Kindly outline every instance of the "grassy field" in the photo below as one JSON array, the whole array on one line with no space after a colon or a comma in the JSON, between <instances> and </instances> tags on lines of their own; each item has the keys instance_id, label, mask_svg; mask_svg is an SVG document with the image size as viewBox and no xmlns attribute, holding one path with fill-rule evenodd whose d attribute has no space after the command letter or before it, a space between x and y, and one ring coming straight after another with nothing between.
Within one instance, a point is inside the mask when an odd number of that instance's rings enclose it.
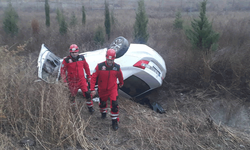
<instances>
[{"instance_id":1,"label":"grassy field","mask_svg":"<svg viewBox=\"0 0 250 150\"><path fill-rule=\"evenodd\" d=\"M249 49L250 32L249 25L250 16L248 11L215 10L207 12L209 20L213 22L213 29L220 33L220 37L218 50L205 58L202 52L194 51L183 30L177 31L173 29L173 22L175 18L175 11L179 5L165 10L162 4L159 10L156 2L157 9L146 8L149 19L148 30L150 36L147 44L161 54L166 63L168 71L162 87L156 90L150 95L150 99L156 100L163 105L166 110L166 114L159 114L146 107L132 101L123 98L119 98L120 106L120 128L117 132L113 132L110 126L111 120L101 120L98 111L98 104L94 105L96 112L92 115L88 114L84 104L84 100L81 96L77 98L79 102L79 113L74 115L69 106L67 89L60 84L52 86L42 82L34 82L37 78L37 59L42 42L53 52L60 57L68 56L68 48L70 44L75 43L80 46L80 51L90 51L102 47L107 47L115 37L123 36L133 43L133 25L135 21L135 9L114 9L115 23L112 27L110 40L106 39L104 45L95 45L93 39L97 26L104 26L104 9L87 9L87 15L86 26L80 23L81 17L80 8L77 12L78 23L77 27L70 27L66 35L60 35L55 12L51 11L51 25L48 29L45 25L45 12L32 10L19 11L19 32L17 36L11 37L5 34L3 30L0 30L0 103L1 117L0 149L65 149L69 148L88 149L135 149L171 149L175 150L184 149L198 150L203 149L250 149L249 131L230 124L230 119L235 113L238 106L249 106L249 77L250 71L249 60L250 56ZM190 22L199 16L199 12L182 11L185 29L190 27ZM217 121L211 115L212 105L218 102L218 109L225 110L226 116L222 123L218 115ZM26 137L36 142L36 146L20 145L20 141ZM31 23L34 19L38 22L39 34L33 34ZM66 19L69 23L72 10L65 10ZM222 1L227 4L234 2L235 7L240 1ZM3 19L3 10L0 10L0 20ZM156 1L164 3L168 1ZM0 28L3 28L1 20ZM249 127L248 122L244 126ZM183 92L185 96L180 96Z\"/></svg>"}]
</instances>

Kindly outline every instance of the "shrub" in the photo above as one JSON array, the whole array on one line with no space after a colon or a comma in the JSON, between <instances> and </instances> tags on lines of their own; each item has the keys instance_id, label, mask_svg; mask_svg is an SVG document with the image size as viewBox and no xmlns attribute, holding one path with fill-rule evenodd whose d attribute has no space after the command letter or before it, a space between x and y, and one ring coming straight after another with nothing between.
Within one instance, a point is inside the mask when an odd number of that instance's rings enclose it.
<instances>
[{"instance_id":1,"label":"shrub","mask_svg":"<svg viewBox=\"0 0 250 150\"><path fill-rule=\"evenodd\" d=\"M194 47L205 51L207 52L211 49L215 50L217 47L217 45L216 44L219 39L219 34L212 30L212 25L208 20L206 16L206 0L204 0L201 4L199 19L195 19L191 22L192 28L193 29L188 29L186 30L186 34L188 38L191 42Z\"/></svg>"},{"instance_id":2,"label":"shrub","mask_svg":"<svg viewBox=\"0 0 250 150\"><path fill-rule=\"evenodd\" d=\"M104 25L105 25L106 34L108 35L108 41L110 38L110 31L111 29L110 16L108 4L105 0L105 21Z\"/></svg>"},{"instance_id":3,"label":"shrub","mask_svg":"<svg viewBox=\"0 0 250 150\"><path fill-rule=\"evenodd\" d=\"M33 34L38 34L40 29L39 28L39 22L35 19L33 19L31 23L32 31Z\"/></svg>"},{"instance_id":4,"label":"shrub","mask_svg":"<svg viewBox=\"0 0 250 150\"><path fill-rule=\"evenodd\" d=\"M59 25L60 25L60 24L62 17L62 11L59 9L57 9L56 12L56 19Z\"/></svg>"},{"instance_id":5,"label":"shrub","mask_svg":"<svg viewBox=\"0 0 250 150\"><path fill-rule=\"evenodd\" d=\"M138 8L136 14L136 20L134 26L134 42L143 44L147 43L147 42L149 35L147 31L148 17L147 18L145 8L144 1L145 0L140 0L138 3Z\"/></svg>"},{"instance_id":6,"label":"shrub","mask_svg":"<svg viewBox=\"0 0 250 150\"><path fill-rule=\"evenodd\" d=\"M86 23L86 15L84 6L82 6L82 24L85 25Z\"/></svg>"},{"instance_id":7,"label":"shrub","mask_svg":"<svg viewBox=\"0 0 250 150\"><path fill-rule=\"evenodd\" d=\"M17 34L18 33L18 29L19 29L17 24L18 20L18 18L19 18L17 13L12 6L10 2L8 6L9 7L5 10L4 14L3 25L4 30L7 34L11 34L13 36Z\"/></svg>"},{"instance_id":8,"label":"shrub","mask_svg":"<svg viewBox=\"0 0 250 150\"><path fill-rule=\"evenodd\" d=\"M175 20L173 25L174 29L183 29L183 20L180 18L182 18L181 13L182 12L178 11L176 13Z\"/></svg>"},{"instance_id":9,"label":"shrub","mask_svg":"<svg viewBox=\"0 0 250 150\"><path fill-rule=\"evenodd\" d=\"M46 26L49 27L50 25L50 7L48 1L49 0L45 0L45 10L46 22Z\"/></svg>"},{"instance_id":10,"label":"shrub","mask_svg":"<svg viewBox=\"0 0 250 150\"><path fill-rule=\"evenodd\" d=\"M104 32L102 27L98 26L97 30L96 31L94 36L94 40L96 45L103 45L104 41Z\"/></svg>"},{"instance_id":11,"label":"shrub","mask_svg":"<svg viewBox=\"0 0 250 150\"><path fill-rule=\"evenodd\" d=\"M70 24L70 26L76 26L77 22L77 19L74 12L72 12Z\"/></svg>"},{"instance_id":12,"label":"shrub","mask_svg":"<svg viewBox=\"0 0 250 150\"><path fill-rule=\"evenodd\" d=\"M68 26L65 20L65 17L62 13L62 18L61 19L59 31L61 35L62 34L63 35L67 33L68 27Z\"/></svg>"},{"instance_id":13,"label":"shrub","mask_svg":"<svg viewBox=\"0 0 250 150\"><path fill-rule=\"evenodd\" d=\"M116 18L114 16L114 10L111 11L111 15L110 19L111 17L111 22L112 26L115 26Z\"/></svg>"}]
</instances>

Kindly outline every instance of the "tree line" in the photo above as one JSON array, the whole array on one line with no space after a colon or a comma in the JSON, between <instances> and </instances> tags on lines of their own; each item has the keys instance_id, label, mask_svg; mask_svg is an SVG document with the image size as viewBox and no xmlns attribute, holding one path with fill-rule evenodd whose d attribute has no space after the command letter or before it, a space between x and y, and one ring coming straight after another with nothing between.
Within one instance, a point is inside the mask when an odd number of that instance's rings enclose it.
<instances>
[{"instance_id":1,"label":"tree line","mask_svg":"<svg viewBox=\"0 0 250 150\"><path fill-rule=\"evenodd\" d=\"M200 13L199 18L195 19L191 22L191 27L187 27L185 30L185 34L193 46L195 48L203 51L207 53L211 51L216 50L218 46L217 43L219 39L219 33L215 32L212 28L212 23L208 19L206 15L206 8L207 0L203 0L200 4ZM147 30L148 21L148 17L145 9L145 5L144 0L138 0L138 7L136 11L136 15L135 22L133 27L134 31L133 38L134 42L137 43L146 44L150 35ZM110 37L111 31L115 23L115 18L113 12L114 11L110 12L109 5L107 1L105 1L105 5L104 16L105 18L104 23L104 27L100 26L96 29L95 33L94 38L95 43L98 44L103 45L105 38L105 33L109 41ZM17 24L19 18L18 14L12 6L10 1L8 6L4 13L3 24L4 31L12 36L17 35L19 29ZM73 27L77 25L78 21L74 12L72 12L69 23L66 21L65 16L62 9L56 9L56 18L59 25L59 31L61 35L67 34L68 26L72 26ZM183 30L183 19L182 21L181 11L177 11L176 14L175 19L173 23L173 27L178 33L178 30ZM50 9L49 0L45 0L45 23L48 28L50 27ZM31 26L34 34L39 32L39 26L38 22L34 20ZM83 5L82 10L81 22L83 26L86 24L86 11Z\"/></svg>"}]
</instances>

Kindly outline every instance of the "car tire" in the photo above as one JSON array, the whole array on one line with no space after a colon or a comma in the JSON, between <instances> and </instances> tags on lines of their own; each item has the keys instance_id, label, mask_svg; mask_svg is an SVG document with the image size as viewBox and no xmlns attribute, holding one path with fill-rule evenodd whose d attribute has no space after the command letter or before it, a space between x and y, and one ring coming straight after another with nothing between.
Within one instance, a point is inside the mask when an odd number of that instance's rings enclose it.
<instances>
[{"instance_id":1,"label":"car tire","mask_svg":"<svg viewBox=\"0 0 250 150\"><path fill-rule=\"evenodd\" d=\"M116 38L115 37L114 41L110 44L109 49L114 49L116 52L116 58L118 58L124 55L127 51L129 47L129 43L127 39L121 36L120 36Z\"/></svg>"}]
</instances>

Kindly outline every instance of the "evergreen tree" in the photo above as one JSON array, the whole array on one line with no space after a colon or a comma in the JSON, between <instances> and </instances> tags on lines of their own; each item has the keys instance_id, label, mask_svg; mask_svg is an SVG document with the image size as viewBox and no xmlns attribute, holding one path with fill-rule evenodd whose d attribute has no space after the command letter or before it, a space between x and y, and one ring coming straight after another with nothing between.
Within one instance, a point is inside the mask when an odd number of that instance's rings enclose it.
<instances>
[{"instance_id":1,"label":"evergreen tree","mask_svg":"<svg viewBox=\"0 0 250 150\"><path fill-rule=\"evenodd\" d=\"M62 11L61 10L57 8L56 13L56 19L59 25L60 25L60 24L62 17Z\"/></svg>"},{"instance_id":2,"label":"evergreen tree","mask_svg":"<svg viewBox=\"0 0 250 150\"><path fill-rule=\"evenodd\" d=\"M82 6L82 24L85 25L86 23L86 15L84 6Z\"/></svg>"},{"instance_id":3,"label":"evergreen tree","mask_svg":"<svg viewBox=\"0 0 250 150\"><path fill-rule=\"evenodd\" d=\"M11 34L13 36L17 34L19 29L17 25L18 19L19 18L17 13L12 6L12 5L13 4L9 3L8 7L5 11L4 13L3 24L4 31L8 34Z\"/></svg>"},{"instance_id":4,"label":"evergreen tree","mask_svg":"<svg viewBox=\"0 0 250 150\"><path fill-rule=\"evenodd\" d=\"M45 0L45 10L46 22L46 26L49 27L50 25L50 7L48 1L49 0Z\"/></svg>"},{"instance_id":5,"label":"evergreen tree","mask_svg":"<svg viewBox=\"0 0 250 150\"><path fill-rule=\"evenodd\" d=\"M103 45L104 41L104 32L102 27L98 26L97 30L96 31L94 36L94 40L96 45Z\"/></svg>"},{"instance_id":6,"label":"evergreen tree","mask_svg":"<svg viewBox=\"0 0 250 150\"><path fill-rule=\"evenodd\" d=\"M176 13L175 20L173 25L174 29L183 29L183 20L180 18L182 18L181 13L182 12L178 11Z\"/></svg>"},{"instance_id":7,"label":"evergreen tree","mask_svg":"<svg viewBox=\"0 0 250 150\"><path fill-rule=\"evenodd\" d=\"M110 20L110 16L108 4L105 0L105 21L104 26L105 24L106 33L108 36L108 41L110 38L111 24Z\"/></svg>"},{"instance_id":8,"label":"evergreen tree","mask_svg":"<svg viewBox=\"0 0 250 150\"><path fill-rule=\"evenodd\" d=\"M110 16L111 20L111 24L114 28L116 20L116 19L114 15L114 8L111 12L111 18Z\"/></svg>"},{"instance_id":9,"label":"evergreen tree","mask_svg":"<svg viewBox=\"0 0 250 150\"><path fill-rule=\"evenodd\" d=\"M76 26L77 22L77 19L74 12L72 12L70 24L70 26Z\"/></svg>"},{"instance_id":10,"label":"evergreen tree","mask_svg":"<svg viewBox=\"0 0 250 150\"><path fill-rule=\"evenodd\" d=\"M61 19L59 31L61 35L62 34L63 35L67 33L68 27L68 26L65 20L65 17L62 13L62 18Z\"/></svg>"},{"instance_id":11,"label":"evergreen tree","mask_svg":"<svg viewBox=\"0 0 250 150\"><path fill-rule=\"evenodd\" d=\"M147 31L148 18L146 14L144 0L140 0L139 2L138 0L138 8L136 14L136 20L134 26L134 42L144 44L146 44L148 39L149 35Z\"/></svg>"},{"instance_id":12,"label":"evergreen tree","mask_svg":"<svg viewBox=\"0 0 250 150\"><path fill-rule=\"evenodd\" d=\"M206 16L206 4L207 0L203 0L203 2L201 2L200 12L199 19L194 19L191 23L192 29L188 29L186 30L186 34L188 38L191 42L193 46L201 50L203 50L207 52L211 49L214 50L217 48L217 43L219 39L219 34L212 30L212 23L209 22Z\"/></svg>"}]
</instances>

